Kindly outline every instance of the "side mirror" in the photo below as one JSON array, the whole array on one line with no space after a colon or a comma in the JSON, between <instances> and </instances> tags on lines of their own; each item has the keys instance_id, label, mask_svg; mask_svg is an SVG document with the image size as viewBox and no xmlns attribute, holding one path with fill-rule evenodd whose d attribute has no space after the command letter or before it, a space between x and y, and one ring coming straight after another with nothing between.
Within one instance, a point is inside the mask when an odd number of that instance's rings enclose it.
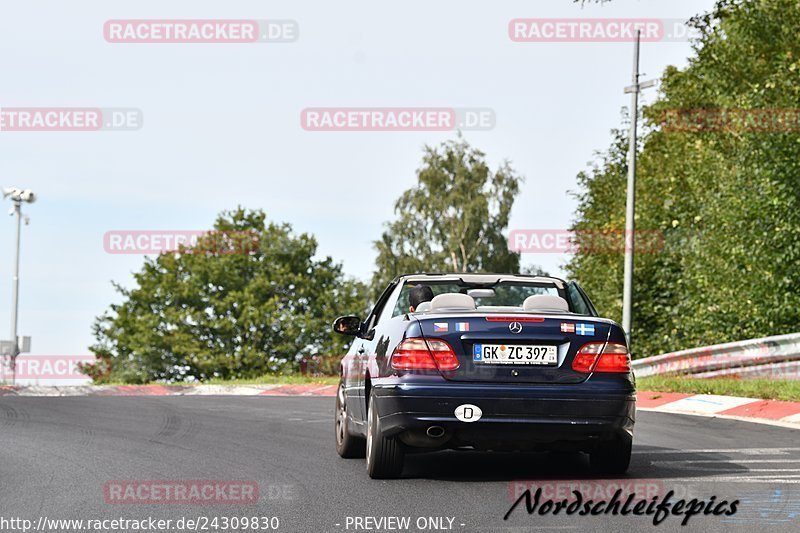
<instances>
[{"instance_id":1,"label":"side mirror","mask_svg":"<svg viewBox=\"0 0 800 533\"><path fill-rule=\"evenodd\" d=\"M343 316L336 319L333 324L333 330L338 333L345 335L355 336L360 334L362 322L358 316Z\"/></svg>"}]
</instances>

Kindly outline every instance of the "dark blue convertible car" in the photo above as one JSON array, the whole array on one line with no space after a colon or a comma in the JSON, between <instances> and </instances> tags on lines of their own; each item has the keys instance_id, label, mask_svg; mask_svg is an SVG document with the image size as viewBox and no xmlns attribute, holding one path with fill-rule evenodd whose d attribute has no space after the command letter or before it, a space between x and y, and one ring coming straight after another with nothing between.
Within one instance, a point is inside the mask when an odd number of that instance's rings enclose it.
<instances>
[{"instance_id":1,"label":"dark blue convertible car","mask_svg":"<svg viewBox=\"0 0 800 533\"><path fill-rule=\"evenodd\" d=\"M401 475L406 453L465 448L481 450L526 451L544 450L588 452L592 469L600 473L618 474L626 472L630 460L635 411L635 386L625 334L616 322L598 317L592 303L578 284L551 277L517 275L452 273L404 275L391 282L364 321L355 316L339 317L334 324L335 332L356 337L341 364L341 379L336 398L336 448L341 457L366 457L368 474L374 478L391 478ZM414 301L421 292L433 297L427 302Z\"/></svg>"}]
</instances>

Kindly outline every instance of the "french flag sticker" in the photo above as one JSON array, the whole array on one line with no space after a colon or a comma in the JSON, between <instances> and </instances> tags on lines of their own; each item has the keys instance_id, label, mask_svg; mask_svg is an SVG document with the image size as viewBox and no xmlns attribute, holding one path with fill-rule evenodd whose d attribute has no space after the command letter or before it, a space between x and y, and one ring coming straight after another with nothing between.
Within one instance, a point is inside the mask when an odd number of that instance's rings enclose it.
<instances>
[{"instance_id":1,"label":"french flag sticker","mask_svg":"<svg viewBox=\"0 0 800 533\"><path fill-rule=\"evenodd\" d=\"M462 332L469 331L469 323L467 322L457 322L456 325L456 331L460 331Z\"/></svg>"},{"instance_id":2,"label":"french flag sticker","mask_svg":"<svg viewBox=\"0 0 800 533\"><path fill-rule=\"evenodd\" d=\"M448 332L448 323L434 323L434 332Z\"/></svg>"}]
</instances>

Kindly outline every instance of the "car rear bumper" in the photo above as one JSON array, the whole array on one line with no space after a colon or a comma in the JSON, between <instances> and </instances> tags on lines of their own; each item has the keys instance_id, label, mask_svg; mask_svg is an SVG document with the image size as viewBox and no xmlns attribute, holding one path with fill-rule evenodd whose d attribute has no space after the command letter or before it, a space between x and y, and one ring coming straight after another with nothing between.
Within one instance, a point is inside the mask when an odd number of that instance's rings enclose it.
<instances>
[{"instance_id":1,"label":"car rear bumper","mask_svg":"<svg viewBox=\"0 0 800 533\"><path fill-rule=\"evenodd\" d=\"M372 388L382 430L388 436L396 436L410 445L423 448L471 446L490 449L519 449L546 448L586 450L601 441L632 437L635 415L635 390L630 382L615 377L574 385L495 384L449 382L432 379L419 383L408 383L393 381L373 384ZM474 422L460 422L455 415L456 407L465 404L475 405L482 410L482 417ZM429 437L427 430L432 427L441 428L445 431L441 437Z\"/></svg>"}]
</instances>

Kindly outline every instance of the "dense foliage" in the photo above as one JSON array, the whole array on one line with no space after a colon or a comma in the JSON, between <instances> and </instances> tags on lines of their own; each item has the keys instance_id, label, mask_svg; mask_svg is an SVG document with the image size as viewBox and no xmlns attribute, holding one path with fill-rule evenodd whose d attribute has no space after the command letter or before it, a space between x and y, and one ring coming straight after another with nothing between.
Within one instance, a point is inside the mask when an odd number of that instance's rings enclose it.
<instances>
[{"instance_id":1,"label":"dense foliage","mask_svg":"<svg viewBox=\"0 0 800 533\"><path fill-rule=\"evenodd\" d=\"M131 289L115 286L124 299L96 321L93 330L98 343L91 348L100 361L87 371L99 381L107 380L140 383L157 380L180 381L251 378L270 373L298 371L302 360L321 354L342 354L345 338L332 332L330 325L340 310L355 312L363 308L366 298L364 286L343 276L341 266L329 258L315 259L317 245L315 239L307 234L295 235L288 224L266 224L264 212L239 209L219 216L212 232L183 253L164 253L146 261L142 270L134 275L135 287Z\"/></svg>"},{"instance_id":2,"label":"dense foliage","mask_svg":"<svg viewBox=\"0 0 800 533\"><path fill-rule=\"evenodd\" d=\"M380 240L375 243L378 253L373 281L373 292L379 292L398 274L414 272L519 272L519 254L509 250L505 231L508 225L510 212L522 180L506 162L493 173L487 164L483 153L471 147L461 139L444 143L438 147L426 147L422 166L417 172L418 184L402 194L395 204L396 219L388 224Z\"/></svg>"},{"instance_id":3,"label":"dense foliage","mask_svg":"<svg viewBox=\"0 0 800 533\"><path fill-rule=\"evenodd\" d=\"M644 356L689 347L797 331L800 317L800 76L800 3L794 0L719 1L713 12L692 21L700 33L687 69L668 68L662 79L660 99L643 110L646 128L639 153L636 217L637 229L663 231L663 248L636 255L634 313L632 339L635 355ZM574 229L624 228L624 215L627 144L623 134L615 131L612 145L589 172L580 175L579 206ZM582 283L602 313L621 318L622 254L579 251L567 268Z\"/></svg>"}]
</instances>

